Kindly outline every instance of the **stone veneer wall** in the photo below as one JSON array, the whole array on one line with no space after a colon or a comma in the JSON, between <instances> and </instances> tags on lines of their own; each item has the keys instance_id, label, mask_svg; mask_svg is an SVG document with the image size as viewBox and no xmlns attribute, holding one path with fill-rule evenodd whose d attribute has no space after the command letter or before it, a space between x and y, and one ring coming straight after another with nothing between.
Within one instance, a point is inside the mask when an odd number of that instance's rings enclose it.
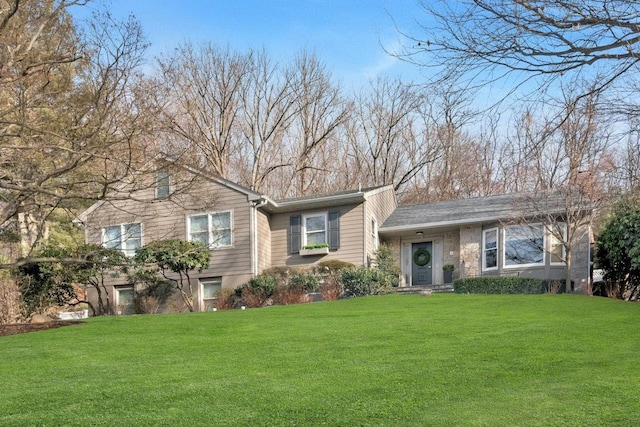
<instances>
[{"instance_id":1,"label":"stone veneer wall","mask_svg":"<svg viewBox=\"0 0 640 427\"><path fill-rule=\"evenodd\" d=\"M457 229L454 231L444 233L443 240L443 264L453 264L455 268L454 273L454 277L458 277L461 270L460 233Z\"/></svg>"},{"instance_id":2,"label":"stone veneer wall","mask_svg":"<svg viewBox=\"0 0 640 427\"><path fill-rule=\"evenodd\" d=\"M481 271L481 256L482 226L463 226L460 230L460 277L480 276Z\"/></svg>"}]
</instances>

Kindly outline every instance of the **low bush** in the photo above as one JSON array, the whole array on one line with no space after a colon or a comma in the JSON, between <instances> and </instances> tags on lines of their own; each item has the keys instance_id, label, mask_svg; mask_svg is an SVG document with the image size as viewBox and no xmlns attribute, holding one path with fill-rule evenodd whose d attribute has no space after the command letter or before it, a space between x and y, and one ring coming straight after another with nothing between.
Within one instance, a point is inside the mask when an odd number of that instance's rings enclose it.
<instances>
[{"instance_id":1,"label":"low bush","mask_svg":"<svg viewBox=\"0 0 640 427\"><path fill-rule=\"evenodd\" d=\"M316 265L322 269L327 270L327 272L332 273L338 272L341 270L348 268L354 268L355 266L354 264L340 260L334 259L320 262Z\"/></svg>"},{"instance_id":2,"label":"low bush","mask_svg":"<svg viewBox=\"0 0 640 427\"><path fill-rule=\"evenodd\" d=\"M321 284L319 290L323 300L328 301L333 301L338 300L343 293L343 287L337 275L332 275L326 278Z\"/></svg>"},{"instance_id":3,"label":"low bush","mask_svg":"<svg viewBox=\"0 0 640 427\"><path fill-rule=\"evenodd\" d=\"M566 292L566 285L565 287L566 279L553 279L551 280L542 280L542 293L559 294ZM572 280L571 286L571 290L574 290L575 283Z\"/></svg>"},{"instance_id":4,"label":"low bush","mask_svg":"<svg viewBox=\"0 0 640 427\"><path fill-rule=\"evenodd\" d=\"M276 278L273 276L262 274L251 279L246 284L241 287L242 300L247 307L259 307L264 305L274 294L278 284Z\"/></svg>"},{"instance_id":5,"label":"low bush","mask_svg":"<svg viewBox=\"0 0 640 427\"><path fill-rule=\"evenodd\" d=\"M376 253L376 264L378 269L383 271L387 273L391 277L392 283L392 287L396 287L399 286L399 277L401 273L401 270L394 254L394 251L391 247L381 243Z\"/></svg>"},{"instance_id":6,"label":"low bush","mask_svg":"<svg viewBox=\"0 0 640 427\"><path fill-rule=\"evenodd\" d=\"M272 298L273 305L282 305L297 304L306 303L311 301L307 293L300 288L291 287L283 286L278 286Z\"/></svg>"},{"instance_id":7,"label":"low bush","mask_svg":"<svg viewBox=\"0 0 640 427\"><path fill-rule=\"evenodd\" d=\"M288 288L294 291L298 291L301 293L305 293L314 292L318 290L320 282L320 278L317 275L302 273L292 275L287 285Z\"/></svg>"},{"instance_id":8,"label":"low bush","mask_svg":"<svg viewBox=\"0 0 640 427\"><path fill-rule=\"evenodd\" d=\"M215 308L219 310L226 310L235 308L239 304L237 303L241 297L237 294L236 289L230 288L222 288L216 292L215 298Z\"/></svg>"},{"instance_id":9,"label":"low bush","mask_svg":"<svg viewBox=\"0 0 640 427\"><path fill-rule=\"evenodd\" d=\"M385 294L391 292L393 281L393 277L388 273L379 269L362 267L344 269L340 271L340 279L344 288L343 297L354 297Z\"/></svg>"},{"instance_id":10,"label":"low bush","mask_svg":"<svg viewBox=\"0 0 640 427\"><path fill-rule=\"evenodd\" d=\"M513 277L475 277L471 278L463 278L454 280L454 292L459 293L494 294L540 294L545 292L545 285L542 280L533 278Z\"/></svg>"}]
</instances>

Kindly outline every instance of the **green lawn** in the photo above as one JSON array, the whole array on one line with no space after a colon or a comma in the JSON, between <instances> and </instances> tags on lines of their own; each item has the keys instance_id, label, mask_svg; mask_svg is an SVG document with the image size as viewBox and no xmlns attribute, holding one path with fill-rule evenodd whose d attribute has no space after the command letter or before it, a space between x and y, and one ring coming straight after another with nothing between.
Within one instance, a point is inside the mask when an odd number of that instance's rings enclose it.
<instances>
[{"instance_id":1,"label":"green lawn","mask_svg":"<svg viewBox=\"0 0 640 427\"><path fill-rule=\"evenodd\" d=\"M429 298L411 295L375 297L293 306L205 313L94 318L84 325L0 338L0 425L84 426L115 425L223 425L438 426L640 426L640 339L638 332L640 305L593 297L562 295L521 296L436 294Z\"/></svg>"}]
</instances>

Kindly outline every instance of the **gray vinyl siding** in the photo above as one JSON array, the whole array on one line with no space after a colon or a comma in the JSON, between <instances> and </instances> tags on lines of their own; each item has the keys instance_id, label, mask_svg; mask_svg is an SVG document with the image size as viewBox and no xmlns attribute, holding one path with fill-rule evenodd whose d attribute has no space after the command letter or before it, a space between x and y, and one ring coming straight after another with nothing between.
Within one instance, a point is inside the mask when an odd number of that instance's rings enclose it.
<instances>
[{"instance_id":1,"label":"gray vinyl siding","mask_svg":"<svg viewBox=\"0 0 640 427\"><path fill-rule=\"evenodd\" d=\"M333 259L337 259L359 265L363 265L364 249L363 223L364 209L363 204L326 207L324 210L315 209L308 211L298 211L274 214L271 218L271 266L301 266L314 264L318 262ZM340 248L335 251L331 251L326 255L305 257L295 254L288 254L288 231L291 216L319 212L340 211Z\"/></svg>"}]
</instances>

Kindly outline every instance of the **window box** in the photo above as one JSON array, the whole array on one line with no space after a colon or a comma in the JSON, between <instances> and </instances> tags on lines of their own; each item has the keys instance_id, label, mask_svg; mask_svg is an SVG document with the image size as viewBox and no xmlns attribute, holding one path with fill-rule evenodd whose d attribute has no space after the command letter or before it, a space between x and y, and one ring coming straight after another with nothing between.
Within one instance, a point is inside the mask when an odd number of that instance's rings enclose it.
<instances>
[{"instance_id":1,"label":"window box","mask_svg":"<svg viewBox=\"0 0 640 427\"><path fill-rule=\"evenodd\" d=\"M303 248L299 251L300 256L310 256L325 255L329 253L329 247L321 247L317 248L311 248L307 249Z\"/></svg>"}]
</instances>

